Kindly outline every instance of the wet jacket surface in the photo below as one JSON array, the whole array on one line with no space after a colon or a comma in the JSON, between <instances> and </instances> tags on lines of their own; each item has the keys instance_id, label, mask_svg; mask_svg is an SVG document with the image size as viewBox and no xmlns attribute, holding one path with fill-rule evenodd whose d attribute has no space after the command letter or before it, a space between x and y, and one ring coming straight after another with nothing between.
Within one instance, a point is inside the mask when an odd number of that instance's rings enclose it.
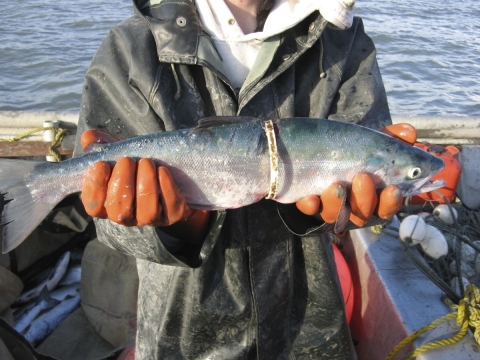
<instances>
[{"instance_id":1,"label":"wet jacket surface","mask_svg":"<svg viewBox=\"0 0 480 360\"><path fill-rule=\"evenodd\" d=\"M152 227L124 227L105 220L96 220L98 240L136 258L139 276L137 350L137 359L348 359L354 357L330 242L326 235L297 236L288 231L278 213L277 202L264 200L241 209L214 212L211 218L210 231L203 243L197 244L172 238ZM96 54L85 78L78 133L88 128L97 128L126 137L154 132L194 127L200 118L217 115L238 115L274 119L298 116L335 119L353 122L378 129L390 123L390 116L372 41L364 32L361 20L356 18L350 30L332 30L318 12L293 28L264 42L254 66L241 91L233 90L224 72L221 59L200 23L193 3L188 0L165 1L160 4L139 11L143 4L135 2L136 14L112 29ZM296 212L290 206L285 214Z\"/></svg>"}]
</instances>

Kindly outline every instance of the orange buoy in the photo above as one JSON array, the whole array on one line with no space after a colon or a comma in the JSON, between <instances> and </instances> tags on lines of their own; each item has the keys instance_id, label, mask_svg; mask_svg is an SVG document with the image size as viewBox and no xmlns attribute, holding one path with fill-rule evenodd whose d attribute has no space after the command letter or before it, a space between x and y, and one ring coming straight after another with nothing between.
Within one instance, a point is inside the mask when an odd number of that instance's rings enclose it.
<instances>
[{"instance_id":1,"label":"orange buoy","mask_svg":"<svg viewBox=\"0 0 480 360\"><path fill-rule=\"evenodd\" d=\"M431 153L441 158L445 163L445 168L440 172L431 178L431 180L442 179L446 181L445 187L437 190L441 195L436 192L428 192L411 197L410 203L415 204L423 204L430 201L437 203L445 203L444 196L448 202L452 203L455 199L455 193L461 173L461 165L455 156L455 155L459 153L459 149L453 146L449 146L443 147L443 146L420 143L415 143L415 146Z\"/></svg>"}]
</instances>

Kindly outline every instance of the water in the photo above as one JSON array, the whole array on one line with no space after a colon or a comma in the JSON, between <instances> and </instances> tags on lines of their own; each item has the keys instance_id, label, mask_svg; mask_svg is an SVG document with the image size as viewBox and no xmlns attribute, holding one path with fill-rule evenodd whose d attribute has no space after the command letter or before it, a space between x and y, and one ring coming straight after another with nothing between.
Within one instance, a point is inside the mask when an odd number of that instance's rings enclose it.
<instances>
[{"instance_id":1,"label":"water","mask_svg":"<svg viewBox=\"0 0 480 360\"><path fill-rule=\"evenodd\" d=\"M392 114L401 116L416 115L457 115L480 116L480 26L480 3L473 0L418 1L408 0L377 1L369 0L357 0L355 14L362 16L367 32L374 40ZM129 0L104 1L84 0L69 1L47 0L12 0L3 4L0 16L0 110L40 110L77 112L79 108L83 77L94 54L111 27L133 14L132 5Z\"/></svg>"},{"instance_id":2,"label":"water","mask_svg":"<svg viewBox=\"0 0 480 360\"><path fill-rule=\"evenodd\" d=\"M431 0L413 1L409 0L377 1L359 0L356 11L364 20L366 31L372 37L377 48L378 59L388 96L392 115L457 115L480 116L480 2L471 0L453 0L437 1Z\"/></svg>"},{"instance_id":3,"label":"water","mask_svg":"<svg viewBox=\"0 0 480 360\"><path fill-rule=\"evenodd\" d=\"M111 27L133 14L132 2L125 0L102 1L86 0L64 1L52 0L14 0L3 3L0 18L0 110L22 110L79 111L83 79L94 54Z\"/></svg>"}]
</instances>

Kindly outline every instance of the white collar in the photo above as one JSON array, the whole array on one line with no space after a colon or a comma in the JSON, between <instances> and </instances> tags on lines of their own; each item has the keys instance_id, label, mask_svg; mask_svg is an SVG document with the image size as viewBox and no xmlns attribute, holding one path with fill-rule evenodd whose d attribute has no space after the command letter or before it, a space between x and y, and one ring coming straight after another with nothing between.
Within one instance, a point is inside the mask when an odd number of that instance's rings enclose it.
<instances>
[{"instance_id":1,"label":"white collar","mask_svg":"<svg viewBox=\"0 0 480 360\"><path fill-rule=\"evenodd\" d=\"M209 34L215 39L227 41L244 42L248 42L252 40L263 40L272 36L280 33L296 25L313 12L319 7L312 4L320 2L317 0L276 0L275 4L269 14L266 20L263 31L251 33L245 35L236 21L229 8L223 0L195 0L196 5L202 22Z\"/></svg>"}]
</instances>

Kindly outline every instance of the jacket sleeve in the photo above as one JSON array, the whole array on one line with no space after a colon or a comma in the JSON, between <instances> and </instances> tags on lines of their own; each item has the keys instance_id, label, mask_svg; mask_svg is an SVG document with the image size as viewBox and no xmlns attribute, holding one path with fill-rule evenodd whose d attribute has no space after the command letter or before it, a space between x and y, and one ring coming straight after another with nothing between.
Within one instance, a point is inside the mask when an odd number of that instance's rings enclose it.
<instances>
[{"instance_id":1,"label":"jacket sleeve","mask_svg":"<svg viewBox=\"0 0 480 360\"><path fill-rule=\"evenodd\" d=\"M322 37L327 61L334 61L341 75L341 82L330 109L328 118L348 122L354 122L360 125L379 130L392 123L385 89L377 61L375 45L370 37L365 33L363 23L360 18L355 18L351 28L343 31L328 29ZM329 59L330 53L340 53L328 50L335 46L343 46L346 56L341 59Z\"/></svg>"},{"instance_id":2,"label":"jacket sleeve","mask_svg":"<svg viewBox=\"0 0 480 360\"><path fill-rule=\"evenodd\" d=\"M132 64L131 55L137 45L124 40L121 27L115 27L109 34L95 55L85 77L75 149L76 155L82 152L79 139L82 133L87 129L99 129L125 138L165 130L164 123L149 104L150 93L156 84L156 70L159 66L153 39L144 40L145 50L143 56L136 56L135 64ZM173 238L162 232L160 228L148 227L128 227L116 224L108 220L95 219L98 240L103 243L124 253L146 260L168 265L192 267L199 267L209 255L218 237L225 216L225 212L216 212L212 218L209 233L202 244L193 244ZM129 28L134 31L145 24L137 24Z\"/></svg>"},{"instance_id":3,"label":"jacket sleeve","mask_svg":"<svg viewBox=\"0 0 480 360\"><path fill-rule=\"evenodd\" d=\"M139 49L124 39L125 29L119 26L112 29L96 53L86 74L84 82L79 122L79 133L88 128L99 129L125 138L165 130L163 122L149 104L149 98L156 79L156 72L159 66L155 53L154 42L145 44L144 56L136 56L133 62L134 52ZM76 151L81 152L78 142ZM136 24L132 24L127 27L132 28ZM153 46L152 50L147 48ZM143 73L138 69L143 69Z\"/></svg>"}]
</instances>

